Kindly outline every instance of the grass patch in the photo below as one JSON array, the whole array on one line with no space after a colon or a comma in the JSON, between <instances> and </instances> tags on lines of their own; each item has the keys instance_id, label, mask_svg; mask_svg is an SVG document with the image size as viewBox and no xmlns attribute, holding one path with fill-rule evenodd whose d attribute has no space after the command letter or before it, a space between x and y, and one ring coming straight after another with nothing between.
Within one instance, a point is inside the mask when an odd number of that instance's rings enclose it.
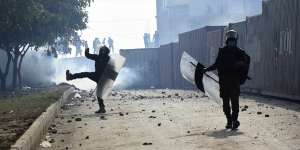
<instances>
[{"instance_id":1,"label":"grass patch","mask_svg":"<svg viewBox=\"0 0 300 150\"><path fill-rule=\"evenodd\" d=\"M52 104L58 100L62 95L64 91L58 88L57 90L51 90L35 93L29 94L25 96L18 96L10 98L4 98L0 99L0 149L3 150L9 149L11 145L15 143L18 138L27 130L37 117L38 117Z\"/></svg>"}]
</instances>

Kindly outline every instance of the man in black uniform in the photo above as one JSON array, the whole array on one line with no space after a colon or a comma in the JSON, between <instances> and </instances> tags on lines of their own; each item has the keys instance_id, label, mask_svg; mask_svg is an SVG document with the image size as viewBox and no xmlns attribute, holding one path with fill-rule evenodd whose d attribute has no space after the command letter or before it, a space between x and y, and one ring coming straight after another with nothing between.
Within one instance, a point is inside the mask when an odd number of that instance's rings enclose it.
<instances>
[{"instance_id":1,"label":"man in black uniform","mask_svg":"<svg viewBox=\"0 0 300 150\"><path fill-rule=\"evenodd\" d=\"M248 77L247 75L249 67L250 62L250 58L244 51L237 47L238 34L235 30L231 30L226 33L226 46L220 49L215 63L211 66L203 70L205 71L203 72L215 70L217 69L219 78L220 92L220 96L223 100L223 111L226 116L227 120L226 129L237 129L241 123L238 121L239 107L239 103L240 85L243 84ZM230 101L231 103L231 109L230 106ZM232 113L231 111L232 108Z\"/></svg>"},{"instance_id":2,"label":"man in black uniform","mask_svg":"<svg viewBox=\"0 0 300 150\"><path fill-rule=\"evenodd\" d=\"M85 55L87 58L95 61L95 72L84 72L72 74L71 74L68 69L66 72L66 80L71 80L81 78L88 78L92 80L97 83L101 77L104 71L104 70L108 63L110 58L109 54L110 52L109 48L105 47L107 46L103 46L100 48L99 55L89 53L89 49L88 47L85 51ZM102 98L98 97L97 97L99 105L99 110L94 113L104 113L106 112L104 103Z\"/></svg>"}]
</instances>

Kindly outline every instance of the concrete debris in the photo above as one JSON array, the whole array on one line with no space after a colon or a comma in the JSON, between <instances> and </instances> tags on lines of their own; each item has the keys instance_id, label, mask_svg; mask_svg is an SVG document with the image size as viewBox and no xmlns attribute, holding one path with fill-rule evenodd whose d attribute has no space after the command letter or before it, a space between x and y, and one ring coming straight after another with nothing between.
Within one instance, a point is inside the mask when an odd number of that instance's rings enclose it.
<instances>
[{"instance_id":1,"label":"concrete debris","mask_svg":"<svg viewBox=\"0 0 300 150\"><path fill-rule=\"evenodd\" d=\"M49 127L48 130L48 132L53 134L57 134L58 131L54 128L53 127Z\"/></svg>"},{"instance_id":2,"label":"concrete debris","mask_svg":"<svg viewBox=\"0 0 300 150\"><path fill-rule=\"evenodd\" d=\"M74 96L74 98L79 99L83 97L78 93L77 92Z\"/></svg>"},{"instance_id":3,"label":"concrete debris","mask_svg":"<svg viewBox=\"0 0 300 150\"><path fill-rule=\"evenodd\" d=\"M158 118L155 116L149 116L149 118Z\"/></svg>"},{"instance_id":4,"label":"concrete debris","mask_svg":"<svg viewBox=\"0 0 300 150\"><path fill-rule=\"evenodd\" d=\"M150 142L144 142L143 145L145 146L152 145L152 143Z\"/></svg>"},{"instance_id":5,"label":"concrete debris","mask_svg":"<svg viewBox=\"0 0 300 150\"><path fill-rule=\"evenodd\" d=\"M55 143L55 141L56 140L52 139L48 142L51 143Z\"/></svg>"},{"instance_id":6,"label":"concrete debris","mask_svg":"<svg viewBox=\"0 0 300 150\"><path fill-rule=\"evenodd\" d=\"M81 121L83 120L80 118L77 118L74 120L78 122Z\"/></svg>"},{"instance_id":7,"label":"concrete debris","mask_svg":"<svg viewBox=\"0 0 300 150\"><path fill-rule=\"evenodd\" d=\"M39 145L43 148L50 148L52 146L50 142L46 141L44 141Z\"/></svg>"}]
</instances>

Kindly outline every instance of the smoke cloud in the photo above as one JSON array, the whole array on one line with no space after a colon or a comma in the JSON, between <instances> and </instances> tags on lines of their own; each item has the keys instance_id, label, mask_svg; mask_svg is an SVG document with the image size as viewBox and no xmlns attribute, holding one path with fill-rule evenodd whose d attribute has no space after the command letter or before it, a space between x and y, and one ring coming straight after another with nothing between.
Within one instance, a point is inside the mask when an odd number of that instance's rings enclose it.
<instances>
[{"instance_id":1,"label":"smoke cloud","mask_svg":"<svg viewBox=\"0 0 300 150\"><path fill-rule=\"evenodd\" d=\"M136 68L132 68L124 67L126 68L122 68L121 72L120 72L118 77L114 85L114 89L118 90L122 90L132 88L132 86L138 82L141 82L142 80L141 76L138 70L140 69Z\"/></svg>"}]
</instances>

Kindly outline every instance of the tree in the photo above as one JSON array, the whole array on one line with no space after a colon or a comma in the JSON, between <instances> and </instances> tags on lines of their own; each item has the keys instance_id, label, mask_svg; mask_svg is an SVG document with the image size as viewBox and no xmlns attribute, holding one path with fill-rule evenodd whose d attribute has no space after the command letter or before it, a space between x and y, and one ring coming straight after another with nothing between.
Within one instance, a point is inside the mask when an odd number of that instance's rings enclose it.
<instances>
[{"instance_id":1,"label":"tree","mask_svg":"<svg viewBox=\"0 0 300 150\"><path fill-rule=\"evenodd\" d=\"M75 33L76 31L85 29L88 18L87 11L85 10L90 4L92 0L1 0L0 3L0 47L7 53L7 57L11 59L7 59L7 65L12 60L13 66L13 80L12 87L16 89L17 85L22 86L21 70L24 57L29 50L38 50L38 48L47 44L51 45L59 37L63 37L67 39L71 38ZM7 75L8 70L6 67L3 72L1 69L1 82ZM1 85L2 89L5 89L5 85Z\"/></svg>"}]
</instances>

